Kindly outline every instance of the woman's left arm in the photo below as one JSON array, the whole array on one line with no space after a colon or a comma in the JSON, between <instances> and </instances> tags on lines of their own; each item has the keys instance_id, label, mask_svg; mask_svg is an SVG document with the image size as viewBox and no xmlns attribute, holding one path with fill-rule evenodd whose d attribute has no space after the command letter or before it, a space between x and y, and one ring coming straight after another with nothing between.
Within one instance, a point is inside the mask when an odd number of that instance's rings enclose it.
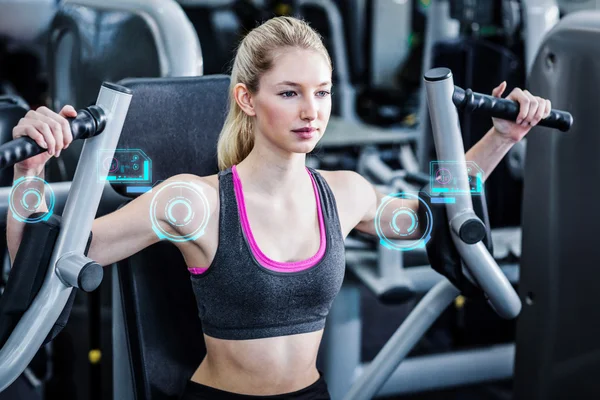
<instances>
[{"instance_id":1,"label":"woman's left arm","mask_svg":"<svg viewBox=\"0 0 600 400\"><path fill-rule=\"evenodd\" d=\"M493 126L480 141L475 144L465 155L465 159L476 163L484 172L483 181L485 181L514 144L523 139L533 126L537 125L540 120L548 116L551 110L551 101L532 95L529 91L516 88L505 98L518 102L520 107L520 111L516 122L492 118ZM351 177L353 181L350 185L359 194L357 205L364 213L362 218L354 229L373 235L377 235L374 223L376 212L382 200L386 195L379 192L364 178L354 172ZM416 239L420 238L420 232L415 232L410 238L397 235L390 229L384 232L389 239ZM404 207L408 206L417 212L419 204L418 200L401 200ZM393 215L380 215L381 227L388 227L392 221ZM506 82L503 82L493 90L492 95L499 98L506 88Z\"/></svg>"}]
</instances>

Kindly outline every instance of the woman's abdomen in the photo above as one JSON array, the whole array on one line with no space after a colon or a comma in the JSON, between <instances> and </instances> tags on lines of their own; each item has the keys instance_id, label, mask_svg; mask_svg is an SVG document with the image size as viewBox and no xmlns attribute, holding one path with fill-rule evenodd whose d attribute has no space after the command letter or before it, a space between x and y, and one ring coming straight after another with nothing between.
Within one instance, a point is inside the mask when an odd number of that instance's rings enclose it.
<instances>
[{"instance_id":1,"label":"woman's abdomen","mask_svg":"<svg viewBox=\"0 0 600 400\"><path fill-rule=\"evenodd\" d=\"M323 331L271 338L237 341L216 339L205 335L207 350L207 356L191 379L196 382L230 392L255 395L269 395L287 393L302 389L314 383L319 377L316 367L316 359Z\"/></svg>"}]
</instances>

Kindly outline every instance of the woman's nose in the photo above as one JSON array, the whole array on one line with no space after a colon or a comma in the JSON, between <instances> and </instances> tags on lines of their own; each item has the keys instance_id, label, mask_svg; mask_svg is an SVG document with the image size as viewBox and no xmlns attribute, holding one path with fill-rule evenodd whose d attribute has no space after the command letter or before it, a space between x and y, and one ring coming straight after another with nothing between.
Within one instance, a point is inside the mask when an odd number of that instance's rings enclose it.
<instances>
[{"instance_id":1,"label":"woman's nose","mask_svg":"<svg viewBox=\"0 0 600 400\"><path fill-rule=\"evenodd\" d=\"M300 114L301 119L306 120L313 120L317 118L318 112L318 106L315 101L309 100L308 100L304 102L303 103Z\"/></svg>"}]
</instances>

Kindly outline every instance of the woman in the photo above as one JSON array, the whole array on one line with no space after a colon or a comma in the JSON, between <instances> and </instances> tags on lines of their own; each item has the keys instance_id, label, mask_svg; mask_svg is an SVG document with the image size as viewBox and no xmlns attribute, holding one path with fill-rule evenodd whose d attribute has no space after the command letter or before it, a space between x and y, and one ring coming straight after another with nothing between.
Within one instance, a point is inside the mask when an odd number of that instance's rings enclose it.
<instances>
[{"instance_id":1,"label":"woman","mask_svg":"<svg viewBox=\"0 0 600 400\"><path fill-rule=\"evenodd\" d=\"M314 170L305 167L306 154L312 151L325 132L331 110L332 65L328 54L318 34L302 21L287 16L269 20L249 33L238 48L231 75L230 110L218 142L219 174L203 177L186 174L173 177L157 186L164 187L173 182L184 181L201 187L206 196L210 217L205 234L196 240L174 243L181 251L190 271L203 325L207 354L188 384L184 399L250 398L329 399L326 385L315 365L327 313L342 283L344 272L344 238L354 229L375 235L374 218L379 203L384 194L377 192L369 182L355 172ZM105 266L123 259L158 241L147 215L153 194L146 193L119 210L94 221L92 241L88 256ZM550 102L516 88L508 97L521 103L518 123L493 119L493 127L467 154L467 160L475 161L488 175L511 147L551 111ZM72 136L65 118L75 116L75 110L68 105L58 114L44 108L29 112L14 129L13 137L29 136L49 151L15 165L15 180L26 175L43 176L44 163L70 145ZM8 242L11 259L15 257L21 238L24 223L9 218ZM185 227L171 225L167 216L160 216L161 228L176 235L186 235ZM492 94L499 97L507 86L503 82Z\"/></svg>"}]
</instances>

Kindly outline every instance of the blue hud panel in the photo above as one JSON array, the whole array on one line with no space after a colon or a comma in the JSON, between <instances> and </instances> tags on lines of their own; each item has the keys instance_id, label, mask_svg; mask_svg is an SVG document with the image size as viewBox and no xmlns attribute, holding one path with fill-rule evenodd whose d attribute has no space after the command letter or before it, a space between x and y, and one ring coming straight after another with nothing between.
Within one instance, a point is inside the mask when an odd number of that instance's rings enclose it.
<instances>
[{"instance_id":1,"label":"blue hud panel","mask_svg":"<svg viewBox=\"0 0 600 400\"><path fill-rule=\"evenodd\" d=\"M430 164L430 195L434 196L439 195L446 195L451 196L471 194L472 195L480 195L482 191L482 182L484 174L483 170L474 162L470 161L463 163L455 161L432 161Z\"/></svg>"},{"instance_id":2,"label":"blue hud panel","mask_svg":"<svg viewBox=\"0 0 600 400\"><path fill-rule=\"evenodd\" d=\"M141 149L116 149L113 154L108 150L100 150L98 160L98 180L106 180L118 184L145 183L152 183L152 161Z\"/></svg>"}]
</instances>

